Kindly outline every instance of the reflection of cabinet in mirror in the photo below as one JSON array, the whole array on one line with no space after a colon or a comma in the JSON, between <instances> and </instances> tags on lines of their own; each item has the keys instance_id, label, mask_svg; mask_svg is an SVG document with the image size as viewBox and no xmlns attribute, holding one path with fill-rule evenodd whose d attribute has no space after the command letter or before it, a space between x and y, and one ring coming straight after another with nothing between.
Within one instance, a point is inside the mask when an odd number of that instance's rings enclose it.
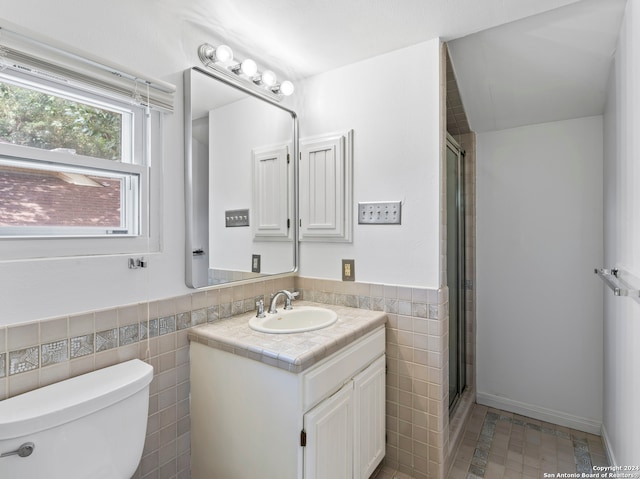
<instances>
[{"instance_id":1,"label":"reflection of cabinet in mirror","mask_svg":"<svg viewBox=\"0 0 640 479\"><path fill-rule=\"evenodd\" d=\"M300 140L300 241L352 242L353 204L352 180L353 160L353 130L344 133L332 134Z\"/></svg>"},{"instance_id":2,"label":"reflection of cabinet in mirror","mask_svg":"<svg viewBox=\"0 0 640 479\"><path fill-rule=\"evenodd\" d=\"M279 241L292 239L292 233L291 219L293 215L292 208L291 188L292 180L290 173L290 145L278 145L270 147L254 148L252 152L253 166L253 211L252 220L254 240L259 241Z\"/></svg>"}]
</instances>

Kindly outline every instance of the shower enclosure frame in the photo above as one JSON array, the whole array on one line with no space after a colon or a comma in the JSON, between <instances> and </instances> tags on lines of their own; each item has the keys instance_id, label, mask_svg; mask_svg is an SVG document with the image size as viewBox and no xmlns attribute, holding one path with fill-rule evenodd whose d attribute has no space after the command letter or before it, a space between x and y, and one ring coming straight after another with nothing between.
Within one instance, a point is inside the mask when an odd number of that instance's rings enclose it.
<instances>
[{"instance_id":1,"label":"shower enclosure frame","mask_svg":"<svg viewBox=\"0 0 640 479\"><path fill-rule=\"evenodd\" d=\"M454 412L466 385L466 294L465 272L466 258L465 204L465 152L451 135L447 133L446 154L447 215L447 283L449 291L449 408L450 416ZM451 239L455 234L455 247L451 249ZM451 204L455 205L452 212ZM454 155L449 157L450 152Z\"/></svg>"}]
</instances>

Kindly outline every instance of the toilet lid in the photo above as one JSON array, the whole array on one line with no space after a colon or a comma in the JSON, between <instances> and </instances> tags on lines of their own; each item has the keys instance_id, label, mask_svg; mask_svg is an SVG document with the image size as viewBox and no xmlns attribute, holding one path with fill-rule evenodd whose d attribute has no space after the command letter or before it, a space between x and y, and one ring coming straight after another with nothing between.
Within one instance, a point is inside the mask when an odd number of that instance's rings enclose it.
<instances>
[{"instance_id":1,"label":"toilet lid","mask_svg":"<svg viewBox=\"0 0 640 479\"><path fill-rule=\"evenodd\" d=\"M69 379L10 398L0 402L0 441L31 434L63 424L85 416L123 400L148 386L153 378L153 367L142 361L135 359Z\"/></svg>"}]
</instances>

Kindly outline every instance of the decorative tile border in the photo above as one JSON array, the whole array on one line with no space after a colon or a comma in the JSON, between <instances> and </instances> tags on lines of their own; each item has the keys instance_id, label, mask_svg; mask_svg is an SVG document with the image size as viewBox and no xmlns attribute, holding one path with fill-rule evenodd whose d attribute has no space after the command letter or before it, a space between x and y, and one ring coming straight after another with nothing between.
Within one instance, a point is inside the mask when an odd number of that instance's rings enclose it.
<instances>
[{"instance_id":1,"label":"decorative tile border","mask_svg":"<svg viewBox=\"0 0 640 479\"><path fill-rule=\"evenodd\" d=\"M141 322L140 325L140 341L145 340L149 338L153 338L158 336L159 332L159 319L150 319L149 321Z\"/></svg>"},{"instance_id":2,"label":"decorative tile border","mask_svg":"<svg viewBox=\"0 0 640 479\"><path fill-rule=\"evenodd\" d=\"M0 378L33 371L39 368L87 357L97 353L101 353L180 331L202 324L230 317L235 313L241 314L254 309L256 297L264 299L268 293L281 289L294 289L295 277L271 278L252 285L229 285L206 291L195 292L184 296L164 299L136 305L123 305L112 309L90 312L68 318L54 318L34 323L37 338L37 328L63 320L68 321L68 325L72 325L71 319L76 319L76 332L85 329L84 334L72 335L45 343L32 345L9 351L3 350L8 343L7 336L13 326L0 327ZM78 325L77 319L82 319L93 324L94 318L109 329L89 331L84 327ZM0 391L0 398L10 397L9 382L2 385L8 389ZM153 316L153 312L159 309L166 312L173 311L178 313ZM142 316L152 315L149 320L135 321L135 314ZM195 309L191 306L203 301L207 303ZM129 323L117 325L119 320ZM243 294L248 297L238 300ZM30 389L38 385L34 384Z\"/></svg>"},{"instance_id":3,"label":"decorative tile border","mask_svg":"<svg viewBox=\"0 0 640 479\"><path fill-rule=\"evenodd\" d=\"M95 351L97 352L106 351L113 348L117 347L118 343L118 328L113 328L108 330L97 332L95 335Z\"/></svg>"},{"instance_id":4,"label":"decorative tile border","mask_svg":"<svg viewBox=\"0 0 640 479\"><path fill-rule=\"evenodd\" d=\"M65 339L41 345L41 365L42 367L63 362L69 359L69 339Z\"/></svg>"},{"instance_id":5,"label":"decorative tile border","mask_svg":"<svg viewBox=\"0 0 640 479\"><path fill-rule=\"evenodd\" d=\"M138 342L140 335L140 323L134 323L134 324L123 326L119 328L119 335L118 333L119 341L119 345L122 346Z\"/></svg>"},{"instance_id":6,"label":"decorative tile border","mask_svg":"<svg viewBox=\"0 0 640 479\"><path fill-rule=\"evenodd\" d=\"M425 319L431 319L438 320L440 314L437 294L437 290L422 288L402 288L410 291L409 294L418 294L419 291L432 293L432 303L399 299L395 297L376 297L360 295L329 292L306 288L298 288L303 299L319 303L335 305L375 311L383 311L390 314L396 314ZM334 287L338 288L341 282L335 281ZM324 283L330 283L330 281L324 281ZM330 288L333 286L324 286Z\"/></svg>"},{"instance_id":7,"label":"decorative tile border","mask_svg":"<svg viewBox=\"0 0 640 479\"><path fill-rule=\"evenodd\" d=\"M30 371L37 369L39 366L39 347L37 346L27 348L9 352L9 376Z\"/></svg>"},{"instance_id":8,"label":"decorative tile border","mask_svg":"<svg viewBox=\"0 0 640 479\"><path fill-rule=\"evenodd\" d=\"M181 313L176 316L176 326L178 330L181 330L186 329L192 326L191 312L183 312L185 313Z\"/></svg>"},{"instance_id":9,"label":"decorative tile border","mask_svg":"<svg viewBox=\"0 0 640 479\"><path fill-rule=\"evenodd\" d=\"M181 313L176 316L169 316L140 322L96 332L59 340L43 344L0 354L0 378L25 372L102 352L137 343L146 339L168 334L200 324L206 323L209 319L208 308L196 311ZM216 313L211 315L211 321L219 319L216 307ZM9 358L9 371L7 371L7 358Z\"/></svg>"},{"instance_id":10,"label":"decorative tile border","mask_svg":"<svg viewBox=\"0 0 640 479\"><path fill-rule=\"evenodd\" d=\"M70 343L70 347L71 353L70 355L72 359L79 358L94 353L94 336L96 336L92 333L72 338L71 337Z\"/></svg>"}]
</instances>

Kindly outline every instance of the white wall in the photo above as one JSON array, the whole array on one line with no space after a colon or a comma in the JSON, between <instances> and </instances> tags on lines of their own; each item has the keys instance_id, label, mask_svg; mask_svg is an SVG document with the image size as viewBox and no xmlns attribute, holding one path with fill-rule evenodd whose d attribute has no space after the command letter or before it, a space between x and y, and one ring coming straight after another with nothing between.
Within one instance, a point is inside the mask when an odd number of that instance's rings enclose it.
<instances>
[{"instance_id":1,"label":"white wall","mask_svg":"<svg viewBox=\"0 0 640 479\"><path fill-rule=\"evenodd\" d=\"M440 150L439 70L440 41L436 39L350 65L312 78L302 84L296 108L300 117L301 138L354 129L354 228L353 243L302 243L300 273L304 276L332 279L341 279L341 259L355 259L356 281L372 282L437 288L439 284L439 172ZM402 225L357 225L357 202L402 200Z\"/></svg>"},{"instance_id":2,"label":"white wall","mask_svg":"<svg viewBox=\"0 0 640 479\"><path fill-rule=\"evenodd\" d=\"M0 11L0 26L8 22L58 42L67 44L138 72L170 82L177 86L175 112L165 118L163 132L164 154L163 162L164 184L156 187L162 188L163 202L161 252L147 255L149 267L145 270L128 270L126 256L105 256L47 260L4 262L0 265L0 325L17 323L185 294L191 291L185 286L184 243L184 191L182 70L199 63L196 48L205 41L214 42L212 35L177 13L167 2L150 3L113 0L107 2L78 2L71 0L61 0L54 3L40 0L24 0Z\"/></svg>"},{"instance_id":3,"label":"white wall","mask_svg":"<svg viewBox=\"0 0 640 479\"><path fill-rule=\"evenodd\" d=\"M184 221L183 103L182 70L198 64L197 47L204 42L216 43L216 33L204 28L199 14L179 12L170 2L156 2L151 9L148 3L112 0L107 4L94 2L23 0L0 12L0 25L8 23L106 59L110 62L177 85L175 113L165 118L163 133L162 235L160 252L147 255L148 270L128 270L126 256L110 256L7 262L0 263L0 325L12 324L180 295L191 291L185 286ZM428 42L342 68L297 85L295 100L288 103L299 112L302 135L306 136L338 130L355 129L355 201L403 200L403 226L355 226L354 243L334 245L321 244L305 245L301 252L302 274L316 277L339 278L341 258L356 258L356 280L433 287L438 287L439 189L439 40ZM411 75L397 75L397 69L415 67Z\"/></svg>"},{"instance_id":4,"label":"white wall","mask_svg":"<svg viewBox=\"0 0 640 479\"><path fill-rule=\"evenodd\" d=\"M602 417L602 285L592 271L602 263L602 170L603 166L602 117L591 117L477 134L477 380L478 402L599 434Z\"/></svg>"},{"instance_id":5,"label":"white wall","mask_svg":"<svg viewBox=\"0 0 640 479\"><path fill-rule=\"evenodd\" d=\"M609 267L620 267L640 279L640 51L640 0L629 0L621 31L609 88L605 117L605 174L604 179L605 257L604 266ZM604 346L604 421L603 434L611 461L616 465L640 465L640 409L639 405L640 389L640 305L629 298L614 297L608 289L605 293Z\"/></svg>"}]
</instances>

